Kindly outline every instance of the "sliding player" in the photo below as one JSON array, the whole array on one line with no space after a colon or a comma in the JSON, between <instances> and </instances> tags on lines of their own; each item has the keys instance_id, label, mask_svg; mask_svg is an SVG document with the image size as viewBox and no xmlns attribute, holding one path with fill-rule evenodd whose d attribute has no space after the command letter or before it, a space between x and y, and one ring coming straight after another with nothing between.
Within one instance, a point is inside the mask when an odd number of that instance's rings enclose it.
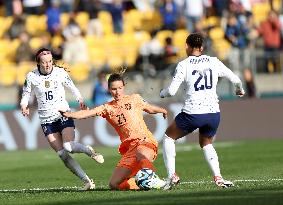
<instances>
[{"instance_id":1,"label":"sliding player","mask_svg":"<svg viewBox=\"0 0 283 205\"><path fill-rule=\"evenodd\" d=\"M114 73L116 74L111 74L108 80L108 88L114 100L89 110L82 110L75 112L62 112L62 115L69 118L80 119L98 116L105 118L115 129L120 137L121 143L119 147L119 151L122 156L113 173L109 183L110 188L113 189L126 190L139 188L133 183L129 183L131 182L130 178L136 175L139 170L143 168L148 168L154 170L153 162L157 156L157 142L152 133L148 129L143 119L143 111L151 114L162 113L165 119L167 116L167 111L164 109L150 104L144 101L139 94L124 95L125 83L121 73ZM161 188L165 185L164 181L157 178L154 183L154 188Z\"/></svg>"}]
</instances>

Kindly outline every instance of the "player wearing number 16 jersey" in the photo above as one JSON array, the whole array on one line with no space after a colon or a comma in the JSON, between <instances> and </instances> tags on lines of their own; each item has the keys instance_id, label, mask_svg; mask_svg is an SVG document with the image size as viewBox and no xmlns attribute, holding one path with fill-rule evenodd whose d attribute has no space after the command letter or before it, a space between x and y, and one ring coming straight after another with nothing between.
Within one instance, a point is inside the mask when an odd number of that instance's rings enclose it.
<instances>
[{"instance_id":1,"label":"player wearing number 16 jersey","mask_svg":"<svg viewBox=\"0 0 283 205\"><path fill-rule=\"evenodd\" d=\"M85 184L84 189L94 189L96 184L89 178L76 161L71 157L69 153L84 153L94 159L99 163L103 163L103 156L94 151L92 147L83 145L78 142L74 141L75 135L74 131L75 125L72 119L62 117L58 110L59 108L68 110L70 109L68 103L65 98L65 92L64 87L69 88L80 104L80 109L86 109L83 99L79 91L76 87L66 71L62 68L57 67L53 62L52 55L49 49L41 48L36 54L36 58L37 68L27 74L26 80L23 88L23 92L21 102L21 111L24 116L28 116L29 112L28 103L31 92L34 91L38 104L38 112L41 123L42 129L50 145L57 153L67 168L81 179Z\"/></svg>"},{"instance_id":2,"label":"player wearing number 16 jersey","mask_svg":"<svg viewBox=\"0 0 283 205\"><path fill-rule=\"evenodd\" d=\"M180 179L175 172L175 140L181 138L199 128L199 142L200 146L203 150L205 158L213 174L216 185L223 187L228 187L234 185L230 182L223 179L220 172L218 157L216 152L212 144L215 135L220 121L220 112L216 90L219 77L225 77L233 83L236 89L235 90L236 95L242 97L244 94L241 81L238 77L220 61L216 57L212 57L202 54L203 48L203 37L197 33L191 33L186 40L186 50L188 57L177 65L173 79L170 85L165 89L161 90L160 94L161 98L172 96L176 93L181 83L184 82L186 91L184 105L181 113L178 114L172 124L167 129L164 137L163 148L163 156L165 165L167 169L168 177L167 184L164 189L170 188L173 185L178 183Z\"/></svg>"}]
</instances>

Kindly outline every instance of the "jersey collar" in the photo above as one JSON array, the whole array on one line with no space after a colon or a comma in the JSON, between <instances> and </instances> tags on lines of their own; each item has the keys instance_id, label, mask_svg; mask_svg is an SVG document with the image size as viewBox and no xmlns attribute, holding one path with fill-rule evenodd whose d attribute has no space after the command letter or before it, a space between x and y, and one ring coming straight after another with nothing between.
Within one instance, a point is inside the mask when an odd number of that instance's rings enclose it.
<instances>
[{"instance_id":1,"label":"jersey collar","mask_svg":"<svg viewBox=\"0 0 283 205\"><path fill-rule=\"evenodd\" d=\"M50 75L53 71L53 66L51 72L48 74L44 74L41 72L39 67L38 66L38 71L40 75L46 76Z\"/></svg>"}]
</instances>

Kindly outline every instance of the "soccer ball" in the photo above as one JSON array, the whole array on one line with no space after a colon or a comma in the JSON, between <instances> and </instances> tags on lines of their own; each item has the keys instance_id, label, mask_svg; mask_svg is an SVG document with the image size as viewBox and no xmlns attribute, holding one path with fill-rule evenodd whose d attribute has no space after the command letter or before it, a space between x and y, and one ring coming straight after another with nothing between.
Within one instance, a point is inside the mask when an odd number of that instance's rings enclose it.
<instances>
[{"instance_id":1,"label":"soccer ball","mask_svg":"<svg viewBox=\"0 0 283 205\"><path fill-rule=\"evenodd\" d=\"M136 175L135 177L135 181L137 185L140 189L147 190L153 188L154 183L157 177L157 176L153 170L146 168L142 168L144 169L139 170Z\"/></svg>"}]
</instances>

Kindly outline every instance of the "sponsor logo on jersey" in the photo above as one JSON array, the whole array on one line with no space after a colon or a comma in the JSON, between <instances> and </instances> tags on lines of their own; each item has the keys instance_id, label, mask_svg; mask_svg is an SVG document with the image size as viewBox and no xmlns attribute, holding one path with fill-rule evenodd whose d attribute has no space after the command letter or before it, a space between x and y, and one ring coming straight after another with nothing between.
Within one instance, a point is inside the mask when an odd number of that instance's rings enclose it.
<instances>
[{"instance_id":1,"label":"sponsor logo on jersey","mask_svg":"<svg viewBox=\"0 0 283 205\"><path fill-rule=\"evenodd\" d=\"M45 87L48 88L50 87L50 82L49 81L45 81Z\"/></svg>"}]
</instances>

